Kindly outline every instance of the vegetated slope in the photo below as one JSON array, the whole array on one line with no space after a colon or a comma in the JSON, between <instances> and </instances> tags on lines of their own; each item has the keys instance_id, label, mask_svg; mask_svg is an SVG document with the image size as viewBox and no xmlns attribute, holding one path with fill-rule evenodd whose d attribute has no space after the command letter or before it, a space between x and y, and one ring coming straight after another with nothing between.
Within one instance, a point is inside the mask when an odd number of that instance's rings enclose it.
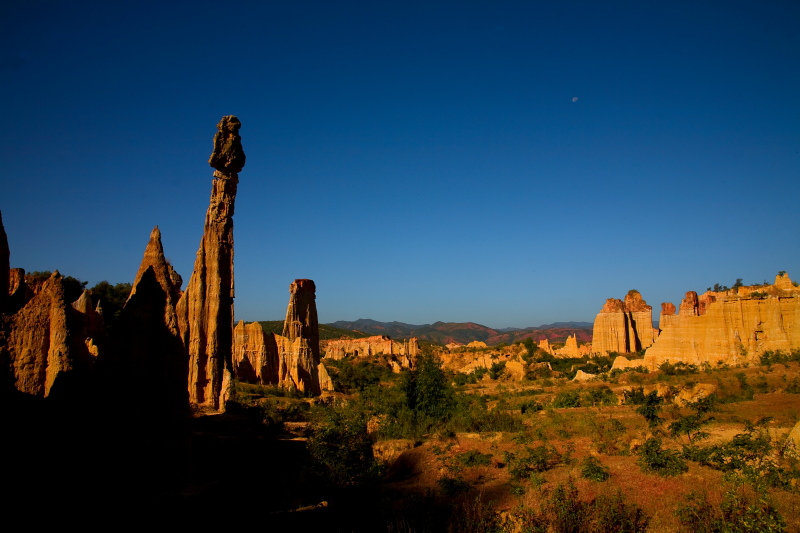
<instances>
[{"instance_id":1,"label":"vegetated slope","mask_svg":"<svg viewBox=\"0 0 800 533\"><path fill-rule=\"evenodd\" d=\"M326 340L344 338L362 338L370 336L372 334L335 327L331 325L319 324L319 335L320 340ZM282 319L275 321L258 321L265 333L269 333L282 334L284 322Z\"/></svg>"},{"instance_id":2,"label":"vegetated slope","mask_svg":"<svg viewBox=\"0 0 800 533\"><path fill-rule=\"evenodd\" d=\"M355 321L339 321L329 324L334 327L365 332L374 335L386 335L396 339L415 337L441 344L454 342L464 344L474 341L482 341L489 345L495 345L501 343L512 343L530 337L537 341L546 338L552 342L564 342L567 336L575 334L580 342L591 342L592 324L587 322L561 322L543 326L520 329L508 328L498 330L471 322L459 323L437 322L433 324L416 325L399 322L381 322L369 319L359 319Z\"/></svg>"}]
</instances>

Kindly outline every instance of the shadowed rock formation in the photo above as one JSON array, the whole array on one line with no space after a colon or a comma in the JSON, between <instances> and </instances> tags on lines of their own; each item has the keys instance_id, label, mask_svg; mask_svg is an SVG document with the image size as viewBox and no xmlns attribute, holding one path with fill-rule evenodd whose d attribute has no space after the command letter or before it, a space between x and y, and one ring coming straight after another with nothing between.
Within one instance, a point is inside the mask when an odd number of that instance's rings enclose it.
<instances>
[{"instance_id":1,"label":"shadowed rock formation","mask_svg":"<svg viewBox=\"0 0 800 533\"><path fill-rule=\"evenodd\" d=\"M226 116L219 122L209 163L215 169L209 208L206 214L204 232L196 258L194 269L186 289L178 303L177 310L180 332L189 355L189 396L192 403L224 410L224 404L230 393L232 364L234 279L233 274L233 223L234 205L238 182L238 172L244 167L245 159L239 134L240 123L235 116Z\"/></svg>"},{"instance_id":2,"label":"shadowed rock formation","mask_svg":"<svg viewBox=\"0 0 800 533\"><path fill-rule=\"evenodd\" d=\"M630 290L623 301L616 299L608 299L595 320L593 329L592 352L604 355L609 352L626 353L635 352L648 347L654 342L656 334L652 325L652 307L647 305L638 291Z\"/></svg>"},{"instance_id":3,"label":"shadowed rock formation","mask_svg":"<svg viewBox=\"0 0 800 533\"><path fill-rule=\"evenodd\" d=\"M279 355L274 333L266 334L258 322L247 324L241 320L234 329L234 352L233 356L235 375L240 380L252 383L271 384L278 384Z\"/></svg>"}]
</instances>

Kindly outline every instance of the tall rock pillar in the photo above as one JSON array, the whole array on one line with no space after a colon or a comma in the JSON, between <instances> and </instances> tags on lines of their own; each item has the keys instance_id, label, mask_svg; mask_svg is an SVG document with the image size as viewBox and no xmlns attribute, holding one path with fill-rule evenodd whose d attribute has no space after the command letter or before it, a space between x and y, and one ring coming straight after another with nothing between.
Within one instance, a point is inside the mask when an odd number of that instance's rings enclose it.
<instances>
[{"instance_id":1,"label":"tall rock pillar","mask_svg":"<svg viewBox=\"0 0 800 533\"><path fill-rule=\"evenodd\" d=\"M282 354L279 371L279 385L285 388L294 387L302 391L309 391L315 395L321 392L319 373L320 360L318 320L316 306L315 283L310 279L297 279L290 286L290 299L288 307L282 336L286 345L281 349Z\"/></svg>"},{"instance_id":2,"label":"tall rock pillar","mask_svg":"<svg viewBox=\"0 0 800 533\"><path fill-rule=\"evenodd\" d=\"M233 330L233 306L234 288L233 265L233 223L234 205L238 182L238 175L246 161L239 134L240 122L235 116L224 116L217 126L218 130L214 138L214 148L208 163L215 169L209 208L206 215L204 232L196 258L194 269L186 289L178 304L178 312L181 334L189 355L189 374L188 381L190 401L195 404L208 406L217 409L224 407L231 381Z\"/></svg>"}]
</instances>

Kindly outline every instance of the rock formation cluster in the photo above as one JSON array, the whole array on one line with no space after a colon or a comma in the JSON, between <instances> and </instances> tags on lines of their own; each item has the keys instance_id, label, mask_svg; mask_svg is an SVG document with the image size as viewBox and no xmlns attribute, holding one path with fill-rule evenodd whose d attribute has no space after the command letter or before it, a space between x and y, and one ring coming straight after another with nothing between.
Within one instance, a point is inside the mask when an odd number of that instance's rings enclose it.
<instances>
[{"instance_id":1,"label":"rock formation cluster","mask_svg":"<svg viewBox=\"0 0 800 533\"><path fill-rule=\"evenodd\" d=\"M236 377L244 381L266 384L273 384L283 388L319 394L323 391L333 390L333 384L324 366L320 361L320 348L318 322L316 306L316 288L313 280L297 279L290 286L290 297L282 335L266 334L259 323L246 324L241 320L234 329L234 365Z\"/></svg>"},{"instance_id":2,"label":"rock formation cluster","mask_svg":"<svg viewBox=\"0 0 800 533\"><path fill-rule=\"evenodd\" d=\"M626 294L624 301L612 298L607 300L594 322L592 344L592 352L604 355L610 352L623 353L637 352L652 345L657 334L652 325L652 307L647 304L638 291L632 290Z\"/></svg>"},{"instance_id":3,"label":"rock formation cluster","mask_svg":"<svg viewBox=\"0 0 800 533\"><path fill-rule=\"evenodd\" d=\"M689 364L746 364L757 362L759 355L768 350L791 350L800 348L800 290L784 271L776 276L774 284L768 285L741 286L721 292L708 291L700 295L693 291L687 291L678 308L672 303L663 303L659 323L659 332L654 342L646 351L643 359L626 359L621 357L614 361L614 368L644 366L654 370L665 362L681 362Z\"/></svg>"},{"instance_id":4,"label":"rock formation cluster","mask_svg":"<svg viewBox=\"0 0 800 533\"><path fill-rule=\"evenodd\" d=\"M723 292L708 292L699 296L693 291L687 292L679 307L679 315L669 314L675 307L670 304L663 304L660 325L661 332L653 346L647 350L642 364L651 368L656 368L665 361L696 364L709 363L741 364L757 361L759 354L769 350L788 350L800 348L800 292L785 272L777 275L773 286L745 286ZM753 293L769 295L765 297L752 297Z\"/></svg>"},{"instance_id":5,"label":"rock formation cluster","mask_svg":"<svg viewBox=\"0 0 800 533\"><path fill-rule=\"evenodd\" d=\"M538 343L538 348L543 351L555 357L566 358L580 358L588 356L592 353L592 345L588 344L578 345L577 335L573 334L574 335L568 335L562 348L554 349L547 338L541 339Z\"/></svg>"},{"instance_id":6,"label":"rock formation cluster","mask_svg":"<svg viewBox=\"0 0 800 533\"><path fill-rule=\"evenodd\" d=\"M325 353L325 357L337 360L352 357L368 358L380 354L389 356L393 367L398 371L404 368L412 368L420 351L419 343L416 337L397 342L386 336L372 336L367 338L349 339L338 339L326 341L322 343Z\"/></svg>"}]
</instances>

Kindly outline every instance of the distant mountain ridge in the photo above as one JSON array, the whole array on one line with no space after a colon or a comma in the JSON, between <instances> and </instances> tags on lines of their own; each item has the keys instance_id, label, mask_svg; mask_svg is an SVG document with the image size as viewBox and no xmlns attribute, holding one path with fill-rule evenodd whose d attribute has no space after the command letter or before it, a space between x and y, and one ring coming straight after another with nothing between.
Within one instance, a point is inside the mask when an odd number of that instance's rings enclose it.
<instances>
[{"instance_id":1,"label":"distant mountain ridge","mask_svg":"<svg viewBox=\"0 0 800 533\"><path fill-rule=\"evenodd\" d=\"M370 319L360 319L353 321L339 321L327 324L334 327L374 335L385 335L395 339L401 339L413 337L441 344L455 343L464 344L474 341L481 341L489 345L495 345L501 343L511 343L530 337L536 341L546 338L552 342L564 342L567 336L575 334L580 342L590 342L592 337L592 323L584 322L558 322L537 327L493 329L473 322L455 323L437 322L433 324L414 325L395 321L391 322L381 322Z\"/></svg>"}]
</instances>

